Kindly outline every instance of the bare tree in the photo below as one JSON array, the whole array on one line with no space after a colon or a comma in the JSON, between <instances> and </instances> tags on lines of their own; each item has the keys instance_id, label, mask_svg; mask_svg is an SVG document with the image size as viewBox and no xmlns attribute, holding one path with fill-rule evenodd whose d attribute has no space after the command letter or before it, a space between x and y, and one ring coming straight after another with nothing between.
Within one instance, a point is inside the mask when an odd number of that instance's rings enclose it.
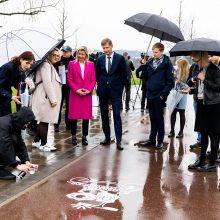
<instances>
[{"instance_id":1,"label":"bare tree","mask_svg":"<svg viewBox=\"0 0 220 220\"><path fill-rule=\"evenodd\" d=\"M2 6L2 9L0 9L0 15L6 16L21 15L26 15L33 16L35 15L46 11L46 8L51 7L56 7L57 3L58 5L59 0L23 0L23 2L21 3L16 3L19 1L13 0L0 0L0 6ZM13 6L20 6L15 9L14 8L16 7Z\"/></svg>"},{"instance_id":2,"label":"bare tree","mask_svg":"<svg viewBox=\"0 0 220 220\"><path fill-rule=\"evenodd\" d=\"M61 8L60 6L61 10L58 10L59 14L58 19L58 28L59 29L55 28L57 32L62 39L64 39L69 37L73 34L68 34L67 36L67 31L68 31L70 27L70 23L68 21L68 11L66 9L65 0L62 0L62 4Z\"/></svg>"},{"instance_id":3,"label":"bare tree","mask_svg":"<svg viewBox=\"0 0 220 220\"><path fill-rule=\"evenodd\" d=\"M189 39L193 39L196 35L196 32L194 26L194 19L192 19L191 22L190 26Z\"/></svg>"},{"instance_id":4,"label":"bare tree","mask_svg":"<svg viewBox=\"0 0 220 220\"><path fill-rule=\"evenodd\" d=\"M57 8L61 8L61 10L57 9L59 13L58 20L58 28L56 28L54 27L61 39L66 39L70 37L75 35L79 29L79 27L75 28L72 32L71 29L72 29L71 25L71 22L69 22L68 17L68 12L66 8L65 1L66 0L62 0L61 6Z\"/></svg>"},{"instance_id":5,"label":"bare tree","mask_svg":"<svg viewBox=\"0 0 220 220\"><path fill-rule=\"evenodd\" d=\"M177 20L178 24L179 27L185 38L186 39L190 39L194 38L196 34L194 24L194 18L193 18L190 20L186 22L185 21L183 11L183 0L180 0L179 5L179 12Z\"/></svg>"}]
</instances>

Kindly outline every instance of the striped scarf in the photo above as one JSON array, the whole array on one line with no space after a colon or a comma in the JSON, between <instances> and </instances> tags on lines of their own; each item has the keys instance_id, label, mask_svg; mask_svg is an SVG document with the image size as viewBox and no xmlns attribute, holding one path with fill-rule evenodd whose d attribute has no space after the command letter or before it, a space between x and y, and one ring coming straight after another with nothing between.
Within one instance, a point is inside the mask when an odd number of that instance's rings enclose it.
<instances>
[{"instance_id":1,"label":"striped scarf","mask_svg":"<svg viewBox=\"0 0 220 220\"><path fill-rule=\"evenodd\" d=\"M155 59L154 57L152 64L153 69L156 70L158 67L163 61L164 56L162 55L159 59Z\"/></svg>"}]
</instances>

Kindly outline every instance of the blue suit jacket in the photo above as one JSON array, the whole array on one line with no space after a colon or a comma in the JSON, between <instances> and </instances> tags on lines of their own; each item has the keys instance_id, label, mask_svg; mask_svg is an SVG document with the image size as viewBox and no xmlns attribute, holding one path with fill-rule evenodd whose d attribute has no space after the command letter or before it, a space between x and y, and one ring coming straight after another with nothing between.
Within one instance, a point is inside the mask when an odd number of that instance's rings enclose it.
<instances>
[{"instance_id":1,"label":"blue suit jacket","mask_svg":"<svg viewBox=\"0 0 220 220\"><path fill-rule=\"evenodd\" d=\"M108 85L110 90L110 94L109 95L113 98L121 98L122 96L123 89L124 85L128 82L128 76L126 64L125 60L123 56L114 52L113 59L113 61L111 67L110 73L107 73L106 66L106 55L103 55L98 58L96 64L96 79L98 84L97 91L97 95L100 97L105 94L106 88Z\"/></svg>"}]
</instances>

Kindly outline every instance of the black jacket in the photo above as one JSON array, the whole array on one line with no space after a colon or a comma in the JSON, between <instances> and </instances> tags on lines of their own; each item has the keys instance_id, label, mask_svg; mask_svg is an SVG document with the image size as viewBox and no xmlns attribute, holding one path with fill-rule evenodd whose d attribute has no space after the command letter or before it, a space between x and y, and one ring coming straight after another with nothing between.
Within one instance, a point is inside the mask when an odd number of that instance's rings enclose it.
<instances>
[{"instance_id":1,"label":"black jacket","mask_svg":"<svg viewBox=\"0 0 220 220\"><path fill-rule=\"evenodd\" d=\"M203 81L204 85L204 104L210 105L213 104L219 104L220 102L220 68L214 64L212 63L210 63L206 71L205 80Z\"/></svg>"},{"instance_id":2,"label":"black jacket","mask_svg":"<svg viewBox=\"0 0 220 220\"><path fill-rule=\"evenodd\" d=\"M75 59L72 55L68 58L64 58L66 57L61 56L61 60L58 62L54 64L54 66L58 73L59 73L59 66L64 65L65 65L66 74L67 74L69 62L75 60ZM69 91L69 87L68 84L64 84L63 86L62 84L62 89L68 89Z\"/></svg>"},{"instance_id":3,"label":"black jacket","mask_svg":"<svg viewBox=\"0 0 220 220\"><path fill-rule=\"evenodd\" d=\"M157 98L161 96L166 101L168 94L169 96L170 91L174 86L173 66L168 56L164 55L163 62L155 69L152 67L153 59L148 60L146 64L142 68L143 79L144 78L146 82L147 92L147 98L152 99Z\"/></svg>"},{"instance_id":4,"label":"black jacket","mask_svg":"<svg viewBox=\"0 0 220 220\"><path fill-rule=\"evenodd\" d=\"M21 73L19 70L19 66L11 62L9 62L0 67L0 102L3 101L11 101L12 93L11 88L12 86L16 88L17 89L19 84L21 80Z\"/></svg>"},{"instance_id":5,"label":"black jacket","mask_svg":"<svg viewBox=\"0 0 220 220\"><path fill-rule=\"evenodd\" d=\"M66 58L62 56L60 61L54 64L54 66L58 72L58 67L62 65L65 65L65 69L68 70L68 68L69 62L75 60L75 59L72 55L68 58Z\"/></svg>"},{"instance_id":6,"label":"black jacket","mask_svg":"<svg viewBox=\"0 0 220 220\"><path fill-rule=\"evenodd\" d=\"M0 118L0 165L2 165L7 166L7 165L11 166L16 167L18 163L16 160L16 155L21 161L21 163L24 163L25 161L29 161L29 158L26 146L23 140L21 135L21 131L23 127L26 123L30 122L35 119L33 112L27 107L22 107L18 112L8 115L1 117Z\"/></svg>"},{"instance_id":7,"label":"black jacket","mask_svg":"<svg viewBox=\"0 0 220 220\"><path fill-rule=\"evenodd\" d=\"M141 64L136 70L136 77L141 79L142 83L142 85L141 89L144 90L146 89L146 82L144 78L143 77L143 71L145 67L144 64Z\"/></svg>"}]
</instances>

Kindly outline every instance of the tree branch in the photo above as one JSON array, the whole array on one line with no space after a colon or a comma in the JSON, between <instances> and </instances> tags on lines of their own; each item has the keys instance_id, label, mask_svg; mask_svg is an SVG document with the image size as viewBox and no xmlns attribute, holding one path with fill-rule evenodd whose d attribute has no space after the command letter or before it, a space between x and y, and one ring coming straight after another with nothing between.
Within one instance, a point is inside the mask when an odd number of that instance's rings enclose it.
<instances>
[{"instance_id":1,"label":"tree branch","mask_svg":"<svg viewBox=\"0 0 220 220\"><path fill-rule=\"evenodd\" d=\"M54 0L54 3L53 1L49 4L45 4L45 1L43 0L34 2L34 3L30 0L26 0L28 1L24 1L24 10L21 10L13 12L0 12L0 15L6 16L21 15L26 15L31 16L47 11L44 9L51 7L56 7L60 0ZM0 4L3 3L9 2L9 0L0 0ZM38 7L36 4L33 4L37 2L38 3ZM40 5L39 3L40 1Z\"/></svg>"}]
</instances>

